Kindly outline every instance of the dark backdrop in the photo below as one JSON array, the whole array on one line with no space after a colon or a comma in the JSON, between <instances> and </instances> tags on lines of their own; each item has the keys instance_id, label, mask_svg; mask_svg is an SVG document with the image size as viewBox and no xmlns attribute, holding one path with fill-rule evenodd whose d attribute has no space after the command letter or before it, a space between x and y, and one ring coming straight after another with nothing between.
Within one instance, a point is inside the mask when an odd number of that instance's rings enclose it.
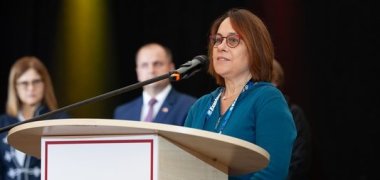
<instances>
[{"instance_id":1,"label":"dark backdrop","mask_svg":"<svg viewBox=\"0 0 380 180\"><path fill-rule=\"evenodd\" d=\"M378 73L375 64L379 59L379 11L374 0L360 1L347 0L343 1L320 0L316 1L283 1L265 0L249 1L245 0L181 1L163 1L143 0L135 1L113 0L106 3L109 29L107 33L109 44L107 49L110 56L103 65L113 65L112 73L105 75L106 79L98 80L109 82L109 91L137 82L134 67L134 55L137 49L145 43L153 41L162 43L172 49L177 66L200 54L206 54L208 30L212 21L231 7L242 7L252 10L266 23L272 36L276 52L276 57L284 67L286 75L286 84L284 93L291 97L292 101L300 105L304 109L312 127L313 145L313 179L377 179L376 172L380 149L378 140L379 132L374 122L380 117L379 109L380 105L377 83ZM0 108L4 110L5 106L9 68L15 59L23 55L34 55L40 57L50 70L61 106L75 103L64 99L66 93L75 93L75 87L68 91L70 80L60 82L61 73L58 61L64 60L57 52L60 46L58 25L63 1L37 0L1 0L0 5L0 42L1 54L0 103ZM212 90L215 86L213 79L203 71L190 79L173 84L179 90L198 97ZM100 102L107 105L96 117L111 118L115 106L133 98L140 93L140 89ZM92 117L89 111L74 113L74 117ZM79 100L90 97L78 97Z\"/></svg>"}]
</instances>

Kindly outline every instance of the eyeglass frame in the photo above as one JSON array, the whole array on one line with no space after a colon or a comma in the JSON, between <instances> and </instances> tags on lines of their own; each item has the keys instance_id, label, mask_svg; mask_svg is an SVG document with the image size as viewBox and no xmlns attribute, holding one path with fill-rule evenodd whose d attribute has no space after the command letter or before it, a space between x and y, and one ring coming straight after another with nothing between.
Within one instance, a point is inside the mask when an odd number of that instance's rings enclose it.
<instances>
[{"instance_id":1,"label":"eyeglass frame","mask_svg":"<svg viewBox=\"0 0 380 180\"><path fill-rule=\"evenodd\" d=\"M30 85L34 87L35 87L39 86L43 84L43 80L41 79L33 79L35 80L28 81L24 81L16 82L16 86L22 89L27 89Z\"/></svg>"},{"instance_id":2,"label":"eyeglass frame","mask_svg":"<svg viewBox=\"0 0 380 180\"><path fill-rule=\"evenodd\" d=\"M212 42L213 47L216 47L223 43L224 39L226 39L226 45L231 48L235 48L236 47L240 44L241 38L239 34L230 34L226 36L222 36L221 34L216 34L214 35L210 35L209 37L211 44ZM230 41L227 39L233 37L237 37L238 43L234 46L230 46L232 45L228 42ZM216 39L217 36L219 36L223 39L222 40L219 44L215 43L217 42Z\"/></svg>"}]
</instances>

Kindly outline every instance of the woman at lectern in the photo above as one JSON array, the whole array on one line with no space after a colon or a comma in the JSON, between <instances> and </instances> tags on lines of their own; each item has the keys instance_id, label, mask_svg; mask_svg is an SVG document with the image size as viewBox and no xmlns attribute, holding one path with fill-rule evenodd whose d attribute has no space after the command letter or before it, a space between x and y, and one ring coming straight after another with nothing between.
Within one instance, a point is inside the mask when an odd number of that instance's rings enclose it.
<instances>
[{"instance_id":1,"label":"woman at lectern","mask_svg":"<svg viewBox=\"0 0 380 180\"><path fill-rule=\"evenodd\" d=\"M282 180L287 178L293 143L296 136L296 131L291 112L283 95L271 82L272 64L274 57L274 50L269 33L263 22L255 15L248 10L240 9L232 9L214 21L210 31L209 52L209 73L216 79L216 83L220 86L212 92L200 98L194 103L189 112L184 126L206 130L242 139L255 144L265 149L270 155L270 161L268 166L260 171L247 174L240 176L230 176L229 179L259 179Z\"/></svg>"},{"instance_id":2,"label":"woman at lectern","mask_svg":"<svg viewBox=\"0 0 380 180\"><path fill-rule=\"evenodd\" d=\"M9 77L8 94L6 106L6 114L0 116L0 127L4 127L10 125L26 120L45 113L49 111L57 109L57 101L54 92L50 76L47 69L44 65L38 58L31 56L24 56L16 61L11 68ZM0 133L0 156L0 180L11 180L15 179L20 180L40 180L40 160L31 156L25 154L15 149L8 144L6 138L7 132ZM61 114L53 118L67 118L68 114Z\"/></svg>"}]
</instances>

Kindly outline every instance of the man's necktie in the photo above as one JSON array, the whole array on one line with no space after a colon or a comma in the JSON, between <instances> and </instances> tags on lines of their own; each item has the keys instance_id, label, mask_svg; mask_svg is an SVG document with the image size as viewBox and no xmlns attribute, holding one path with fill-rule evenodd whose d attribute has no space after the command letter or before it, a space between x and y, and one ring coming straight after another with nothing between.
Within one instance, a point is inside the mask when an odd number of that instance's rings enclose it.
<instances>
[{"instance_id":1,"label":"man's necktie","mask_svg":"<svg viewBox=\"0 0 380 180\"><path fill-rule=\"evenodd\" d=\"M154 106L157 101L155 98L151 98L153 99L150 99L148 103L149 107L148 113L147 116L146 116L144 121L148 122L152 122L153 120L153 112Z\"/></svg>"}]
</instances>

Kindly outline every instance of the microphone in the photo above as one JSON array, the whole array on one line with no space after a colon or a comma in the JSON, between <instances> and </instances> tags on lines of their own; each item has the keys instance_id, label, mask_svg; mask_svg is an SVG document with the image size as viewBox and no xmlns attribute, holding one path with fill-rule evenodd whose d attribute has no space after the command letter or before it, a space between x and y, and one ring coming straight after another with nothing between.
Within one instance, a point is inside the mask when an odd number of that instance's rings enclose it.
<instances>
[{"instance_id":1,"label":"microphone","mask_svg":"<svg viewBox=\"0 0 380 180\"><path fill-rule=\"evenodd\" d=\"M173 71L170 78L173 81L178 81L182 79L185 79L190 77L202 69L202 67L207 65L208 64L208 60L207 56L203 55L198 55L191 60L181 65L178 69Z\"/></svg>"}]
</instances>

